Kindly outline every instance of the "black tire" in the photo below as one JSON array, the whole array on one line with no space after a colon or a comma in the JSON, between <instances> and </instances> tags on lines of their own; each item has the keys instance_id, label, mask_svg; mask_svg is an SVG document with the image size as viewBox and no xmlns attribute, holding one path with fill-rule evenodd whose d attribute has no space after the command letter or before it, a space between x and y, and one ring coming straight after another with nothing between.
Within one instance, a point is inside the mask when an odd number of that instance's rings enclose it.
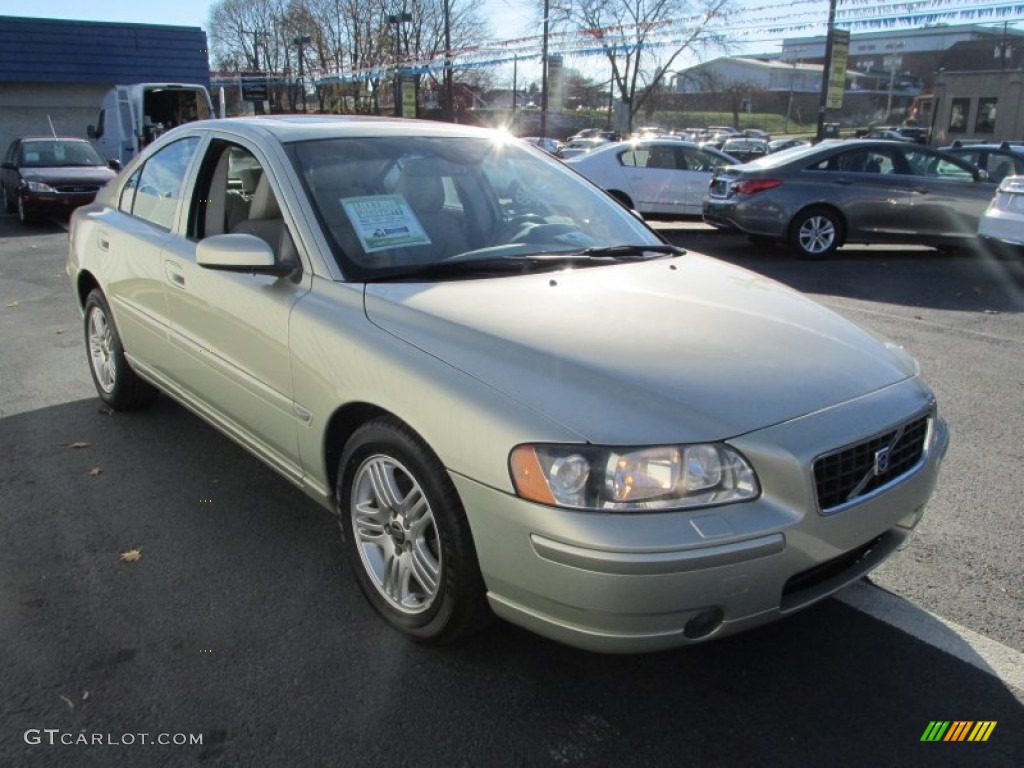
<instances>
[{"instance_id":1,"label":"black tire","mask_svg":"<svg viewBox=\"0 0 1024 768\"><path fill-rule=\"evenodd\" d=\"M19 222L23 225L33 225L36 221L36 216L26 208L23 198L18 196L16 200L16 206Z\"/></svg>"},{"instance_id":2,"label":"black tire","mask_svg":"<svg viewBox=\"0 0 1024 768\"><path fill-rule=\"evenodd\" d=\"M802 258L814 260L822 259L834 253L842 242L844 236L843 225L837 213L828 208L818 207L801 211L791 223L789 230L789 241L791 246Z\"/></svg>"},{"instance_id":3,"label":"black tire","mask_svg":"<svg viewBox=\"0 0 1024 768\"><path fill-rule=\"evenodd\" d=\"M109 307L101 291L95 288L88 295L84 309L84 328L87 358L91 375L100 398L113 409L121 411L137 410L151 405L159 391L138 377L129 365Z\"/></svg>"},{"instance_id":4,"label":"black tire","mask_svg":"<svg viewBox=\"0 0 1024 768\"><path fill-rule=\"evenodd\" d=\"M447 643L476 631L491 620L472 537L460 499L442 463L416 433L394 417L380 417L355 430L340 458L336 497L345 550L360 587L372 606L389 624L419 642Z\"/></svg>"},{"instance_id":5,"label":"black tire","mask_svg":"<svg viewBox=\"0 0 1024 768\"><path fill-rule=\"evenodd\" d=\"M16 204L14 200L12 200L8 193L6 188L2 188L2 197L3 209L5 213L13 213L16 209Z\"/></svg>"}]
</instances>

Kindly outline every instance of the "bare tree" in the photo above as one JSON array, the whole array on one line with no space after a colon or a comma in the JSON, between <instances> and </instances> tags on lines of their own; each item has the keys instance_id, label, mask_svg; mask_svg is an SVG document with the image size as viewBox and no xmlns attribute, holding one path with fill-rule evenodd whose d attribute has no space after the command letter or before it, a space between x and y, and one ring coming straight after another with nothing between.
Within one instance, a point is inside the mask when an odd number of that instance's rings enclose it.
<instances>
[{"instance_id":1,"label":"bare tree","mask_svg":"<svg viewBox=\"0 0 1024 768\"><path fill-rule=\"evenodd\" d=\"M700 54L714 48L725 48L722 37L713 31L714 23L724 16L732 0L593 0L573 0L562 5L552 4L551 17L558 25L594 40L600 45L611 67L612 85L622 106L622 112L617 129L621 132L631 131L634 116L657 91L657 86L669 74L678 58L687 52Z\"/></svg>"},{"instance_id":2,"label":"bare tree","mask_svg":"<svg viewBox=\"0 0 1024 768\"><path fill-rule=\"evenodd\" d=\"M300 46L305 80L314 84L320 111L380 112L380 94L386 82L400 69L422 70L434 88L440 84L443 69L438 64L487 36L479 4L469 0L403 0L400 6L396 0L219 0L211 9L209 22L217 67L252 70L264 68L279 74L294 87ZM410 20L395 22L396 14L408 14ZM446 30L451 41L451 52L445 50ZM308 38L309 42L295 45L294 40Z\"/></svg>"}]
</instances>

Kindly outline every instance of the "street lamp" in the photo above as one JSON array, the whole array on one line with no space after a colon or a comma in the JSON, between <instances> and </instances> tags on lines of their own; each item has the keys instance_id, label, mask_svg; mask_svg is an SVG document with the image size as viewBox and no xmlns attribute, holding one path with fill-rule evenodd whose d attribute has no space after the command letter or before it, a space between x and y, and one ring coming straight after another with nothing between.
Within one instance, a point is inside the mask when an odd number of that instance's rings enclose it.
<instances>
[{"instance_id":1,"label":"street lamp","mask_svg":"<svg viewBox=\"0 0 1024 768\"><path fill-rule=\"evenodd\" d=\"M387 24L394 25L395 55L395 81L394 90L395 116L402 116L402 107L401 78L399 65L401 58L401 24L412 22L412 14L404 10L398 14L389 14L387 17Z\"/></svg>"},{"instance_id":2,"label":"street lamp","mask_svg":"<svg viewBox=\"0 0 1024 768\"><path fill-rule=\"evenodd\" d=\"M904 43L902 42L891 43L885 47L893 52L888 58L889 71L890 77L885 118L886 123L890 122L890 117L892 110L892 105L894 92L896 68L902 64L902 56L898 56L895 52L904 48Z\"/></svg>"},{"instance_id":3,"label":"street lamp","mask_svg":"<svg viewBox=\"0 0 1024 768\"><path fill-rule=\"evenodd\" d=\"M311 37L307 35L301 35L293 38L292 43L298 47L299 59L299 67L298 78L302 101L302 112L306 114L307 108L306 95L306 91L304 79L304 47L312 41Z\"/></svg>"}]
</instances>

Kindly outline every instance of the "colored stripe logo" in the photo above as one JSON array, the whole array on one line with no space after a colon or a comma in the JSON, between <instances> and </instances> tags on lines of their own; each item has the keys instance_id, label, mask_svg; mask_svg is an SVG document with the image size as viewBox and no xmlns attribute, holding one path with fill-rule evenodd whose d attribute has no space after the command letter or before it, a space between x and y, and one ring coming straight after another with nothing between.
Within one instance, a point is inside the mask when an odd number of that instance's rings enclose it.
<instances>
[{"instance_id":1,"label":"colored stripe logo","mask_svg":"<svg viewBox=\"0 0 1024 768\"><path fill-rule=\"evenodd\" d=\"M998 721L930 721L919 741L926 742L936 742L940 741L955 742L961 742L965 741L978 742L988 741Z\"/></svg>"}]
</instances>

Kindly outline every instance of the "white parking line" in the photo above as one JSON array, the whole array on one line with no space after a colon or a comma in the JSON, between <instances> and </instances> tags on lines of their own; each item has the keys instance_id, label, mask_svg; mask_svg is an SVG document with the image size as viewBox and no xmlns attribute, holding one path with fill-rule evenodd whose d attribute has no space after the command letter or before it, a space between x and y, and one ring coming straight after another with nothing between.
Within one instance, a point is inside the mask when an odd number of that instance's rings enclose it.
<instances>
[{"instance_id":1,"label":"white parking line","mask_svg":"<svg viewBox=\"0 0 1024 768\"><path fill-rule=\"evenodd\" d=\"M860 581L839 592L836 597L844 603L894 627L979 669L998 678L1015 692L1018 697L1024 697L1024 654L969 629L952 622L914 605L908 601L877 586Z\"/></svg>"}]
</instances>

